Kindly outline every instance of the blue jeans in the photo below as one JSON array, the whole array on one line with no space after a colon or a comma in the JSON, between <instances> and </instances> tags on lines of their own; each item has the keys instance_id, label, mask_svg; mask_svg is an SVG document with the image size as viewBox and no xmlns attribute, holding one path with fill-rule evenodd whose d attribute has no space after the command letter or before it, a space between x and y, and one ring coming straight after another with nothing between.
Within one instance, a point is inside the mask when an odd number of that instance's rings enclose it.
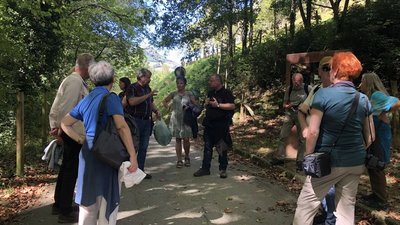
<instances>
[{"instance_id":1,"label":"blue jeans","mask_svg":"<svg viewBox=\"0 0 400 225\"><path fill-rule=\"evenodd\" d=\"M209 129L205 126L203 139L204 141L204 152L202 164L202 169L208 171L210 170L212 157L213 151L213 147L217 144L219 140L215 140L215 138L211 135L210 134ZM219 170L226 170L227 168L228 162L227 151L223 151L221 156L220 154L218 158L219 164Z\"/></svg>"},{"instance_id":2,"label":"blue jeans","mask_svg":"<svg viewBox=\"0 0 400 225\"><path fill-rule=\"evenodd\" d=\"M333 212L335 211L335 188L333 185L329 190L325 197L321 202L322 206L326 213L325 225L335 225L336 221L336 218Z\"/></svg>"},{"instance_id":3,"label":"blue jeans","mask_svg":"<svg viewBox=\"0 0 400 225\"><path fill-rule=\"evenodd\" d=\"M144 171L144 168L149 140L151 133L151 121L150 119L146 120L143 120L138 118L134 118L137 125L140 133L139 144L139 149L137 149L137 155L138 167L142 170Z\"/></svg>"}]
</instances>

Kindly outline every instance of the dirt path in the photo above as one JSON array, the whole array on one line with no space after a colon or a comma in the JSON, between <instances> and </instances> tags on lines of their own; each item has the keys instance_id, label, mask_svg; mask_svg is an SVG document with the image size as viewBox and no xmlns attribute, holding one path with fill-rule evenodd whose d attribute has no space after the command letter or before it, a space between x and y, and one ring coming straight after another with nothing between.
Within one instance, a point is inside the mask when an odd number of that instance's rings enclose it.
<instances>
[{"instance_id":1,"label":"dirt path","mask_svg":"<svg viewBox=\"0 0 400 225\"><path fill-rule=\"evenodd\" d=\"M210 176L196 178L192 175L201 165L202 149L196 149L192 151L192 167L179 169L175 168L176 161L173 143L166 147L161 147L151 139L147 160L147 171L153 175L153 179L144 181L139 185L129 189L122 188L121 205L118 216L118 224L144 224L149 225L172 224L177 225L200 224L233 224L242 225L265 224L290 224L293 216L292 212L284 210L286 205L295 203L297 197L292 193L285 191L283 187L252 175L257 173L257 167L251 167L235 162L231 162L228 169L228 179L219 179L217 160L214 158ZM51 185L42 200L40 206L29 211L20 216L14 224L41 225L48 225L57 224L57 217L50 215L53 191Z\"/></svg>"}]
</instances>

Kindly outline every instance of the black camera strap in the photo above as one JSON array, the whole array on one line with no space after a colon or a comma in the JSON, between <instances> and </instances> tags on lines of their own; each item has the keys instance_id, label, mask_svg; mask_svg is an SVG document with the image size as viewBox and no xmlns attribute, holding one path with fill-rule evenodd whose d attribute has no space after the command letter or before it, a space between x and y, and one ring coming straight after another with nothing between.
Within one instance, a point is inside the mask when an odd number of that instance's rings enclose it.
<instances>
[{"instance_id":1,"label":"black camera strap","mask_svg":"<svg viewBox=\"0 0 400 225\"><path fill-rule=\"evenodd\" d=\"M332 146L334 149L341 135L342 134L345 127L349 120L352 115L356 110L358 106L359 102L360 94L357 90L356 93L352 103L352 105L346 118L344 125L343 125L339 134ZM332 152L332 149L331 150Z\"/></svg>"}]
</instances>

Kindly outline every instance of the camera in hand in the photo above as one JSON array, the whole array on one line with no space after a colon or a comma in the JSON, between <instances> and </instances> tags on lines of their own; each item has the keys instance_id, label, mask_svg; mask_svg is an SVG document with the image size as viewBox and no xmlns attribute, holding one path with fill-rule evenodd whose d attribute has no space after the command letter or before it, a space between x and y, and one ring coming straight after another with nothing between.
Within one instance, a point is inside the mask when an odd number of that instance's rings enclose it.
<instances>
[{"instance_id":1,"label":"camera in hand","mask_svg":"<svg viewBox=\"0 0 400 225\"><path fill-rule=\"evenodd\" d=\"M377 157L372 154L367 154L366 159L366 166L368 169L383 170L385 168L386 164Z\"/></svg>"}]
</instances>

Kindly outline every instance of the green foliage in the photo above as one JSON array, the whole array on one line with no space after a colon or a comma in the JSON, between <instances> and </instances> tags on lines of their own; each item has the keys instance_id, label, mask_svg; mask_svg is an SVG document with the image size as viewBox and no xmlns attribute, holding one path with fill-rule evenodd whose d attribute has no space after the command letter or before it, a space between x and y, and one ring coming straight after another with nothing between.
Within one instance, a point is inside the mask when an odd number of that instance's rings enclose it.
<instances>
[{"instance_id":1,"label":"green foliage","mask_svg":"<svg viewBox=\"0 0 400 225\"><path fill-rule=\"evenodd\" d=\"M344 48L352 49L360 59L366 71L376 71L384 80L393 79L399 79L400 69L400 37L399 33L400 27L400 17L399 13L400 7L400 2L395 0L386 0L384 1L377 1L371 4L368 8L360 7L354 8L348 12L347 20L344 24L344 31L339 37L336 43Z\"/></svg>"},{"instance_id":2,"label":"green foliage","mask_svg":"<svg viewBox=\"0 0 400 225\"><path fill-rule=\"evenodd\" d=\"M47 93L47 104L51 105L56 91L62 79L71 72L77 53L88 52L96 56L96 60L105 60L111 62L117 70L124 74L133 74L133 71L143 65L144 57L143 51L139 47L144 26L151 18L150 9L140 0L125 1L113 0L102 0L93 2L85 1L58 1L50 0L38 1L6 0L0 2L0 61L0 98L0 151L12 152L15 147L15 116L16 96L17 90L25 91L25 147L41 150L42 128L48 126L48 122L43 120L42 109L44 98L43 93Z\"/></svg>"}]
</instances>

